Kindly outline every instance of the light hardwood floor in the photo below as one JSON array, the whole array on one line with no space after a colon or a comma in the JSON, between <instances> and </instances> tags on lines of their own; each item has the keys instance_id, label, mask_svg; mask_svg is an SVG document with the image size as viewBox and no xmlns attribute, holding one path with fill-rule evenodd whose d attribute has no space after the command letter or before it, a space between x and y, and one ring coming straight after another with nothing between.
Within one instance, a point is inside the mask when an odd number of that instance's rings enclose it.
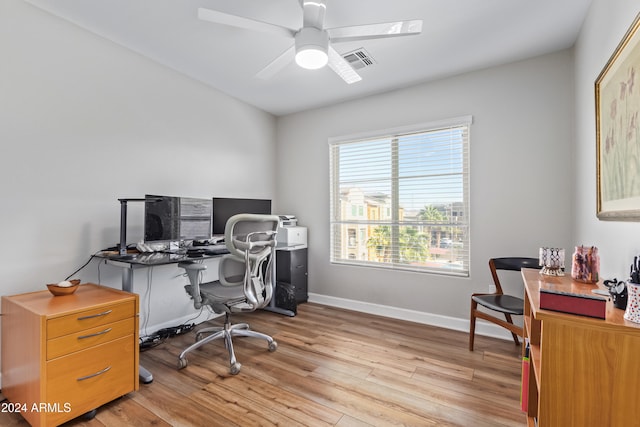
<instances>
[{"instance_id":1,"label":"light hardwood floor","mask_svg":"<svg viewBox=\"0 0 640 427\"><path fill-rule=\"evenodd\" d=\"M228 373L228 358L223 343L210 344L190 354L188 368L176 370L178 354L194 340L194 332L172 338L154 348L141 353L141 363L154 374L154 381L139 390L100 408L93 420L72 420L66 426L239 426L262 425L296 426L526 426L525 415L519 410L520 349L511 342L476 336L475 352L468 352L468 334L314 304L308 303L299 305L297 317L290 318L266 311L234 316L235 321L248 321L255 330L271 334L279 344L277 351L269 353L263 341L245 338L235 339L236 356L243 367L239 375L233 376ZM19 415L0 413L0 426L27 426Z\"/></svg>"}]
</instances>

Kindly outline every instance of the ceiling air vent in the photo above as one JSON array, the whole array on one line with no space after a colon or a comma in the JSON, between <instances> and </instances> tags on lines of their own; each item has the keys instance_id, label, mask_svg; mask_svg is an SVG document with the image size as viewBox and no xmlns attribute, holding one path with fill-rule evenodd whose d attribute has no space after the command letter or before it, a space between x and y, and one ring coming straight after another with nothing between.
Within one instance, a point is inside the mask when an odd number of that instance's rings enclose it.
<instances>
[{"instance_id":1,"label":"ceiling air vent","mask_svg":"<svg viewBox=\"0 0 640 427\"><path fill-rule=\"evenodd\" d=\"M349 63L354 70L358 70L372 65L375 63L373 59L362 47L357 50L343 54L343 58Z\"/></svg>"}]
</instances>

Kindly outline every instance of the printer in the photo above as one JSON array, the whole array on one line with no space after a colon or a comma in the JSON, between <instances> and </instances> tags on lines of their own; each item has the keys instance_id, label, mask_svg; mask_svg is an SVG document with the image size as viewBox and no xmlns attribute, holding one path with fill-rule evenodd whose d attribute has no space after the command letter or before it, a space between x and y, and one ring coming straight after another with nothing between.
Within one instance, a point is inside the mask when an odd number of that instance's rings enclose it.
<instances>
[{"instance_id":1,"label":"printer","mask_svg":"<svg viewBox=\"0 0 640 427\"><path fill-rule=\"evenodd\" d=\"M290 227L297 226L297 218L293 215L279 215L280 222L280 226L283 227Z\"/></svg>"},{"instance_id":2,"label":"printer","mask_svg":"<svg viewBox=\"0 0 640 427\"><path fill-rule=\"evenodd\" d=\"M277 230L277 241L278 247L305 248L307 247L307 227L297 226L297 218L293 215L279 215L280 220L280 224Z\"/></svg>"}]
</instances>

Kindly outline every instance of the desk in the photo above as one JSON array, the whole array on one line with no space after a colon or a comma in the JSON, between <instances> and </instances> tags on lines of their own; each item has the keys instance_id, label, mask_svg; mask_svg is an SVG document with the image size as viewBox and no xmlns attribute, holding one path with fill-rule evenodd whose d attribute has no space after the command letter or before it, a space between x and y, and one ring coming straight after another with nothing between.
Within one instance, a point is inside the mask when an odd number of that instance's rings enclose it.
<instances>
[{"instance_id":1,"label":"desk","mask_svg":"<svg viewBox=\"0 0 640 427\"><path fill-rule=\"evenodd\" d=\"M176 264L185 261L196 261L220 257L225 254L205 255L195 257L189 256L185 253L174 253L156 252L152 253L129 254L125 255L98 254L97 257L105 259L108 264L123 268L122 283L122 289L128 292L132 292L133 288L133 269L144 268L163 265Z\"/></svg>"},{"instance_id":2,"label":"desk","mask_svg":"<svg viewBox=\"0 0 640 427\"><path fill-rule=\"evenodd\" d=\"M605 320L540 309L539 289L543 283L551 283L559 290L577 293L590 293L592 289L605 287L598 285L586 284L573 281L570 276L556 277L540 275L538 270L522 269L522 275L525 285L524 334L531 344L529 370L527 426L574 426L578 427L628 426L640 419L640 399L638 392L637 380L640 376L640 365L637 360L640 350L640 325L623 319L624 311L614 307L611 301L607 302Z\"/></svg>"}]
</instances>

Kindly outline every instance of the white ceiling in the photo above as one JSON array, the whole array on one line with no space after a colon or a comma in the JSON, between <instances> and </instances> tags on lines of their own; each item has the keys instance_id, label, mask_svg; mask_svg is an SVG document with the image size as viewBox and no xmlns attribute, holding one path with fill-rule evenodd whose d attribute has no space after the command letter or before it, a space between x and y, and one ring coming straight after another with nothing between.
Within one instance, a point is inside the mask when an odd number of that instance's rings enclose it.
<instances>
[{"instance_id":1,"label":"white ceiling","mask_svg":"<svg viewBox=\"0 0 640 427\"><path fill-rule=\"evenodd\" d=\"M299 0L25 0L30 3L230 95L276 115L282 115L409 86L418 83L510 62L568 48L574 44L591 2L587 0L328 0L324 27L336 27L421 18L424 22L422 35L334 44L341 54L363 47L373 57L375 65L359 70L363 80L349 86L327 67L314 71L300 69L293 63L266 82L253 76L290 45L291 40L274 35L233 28L198 20L197 8L204 7L297 29L301 26L302 12Z\"/></svg>"}]
</instances>

